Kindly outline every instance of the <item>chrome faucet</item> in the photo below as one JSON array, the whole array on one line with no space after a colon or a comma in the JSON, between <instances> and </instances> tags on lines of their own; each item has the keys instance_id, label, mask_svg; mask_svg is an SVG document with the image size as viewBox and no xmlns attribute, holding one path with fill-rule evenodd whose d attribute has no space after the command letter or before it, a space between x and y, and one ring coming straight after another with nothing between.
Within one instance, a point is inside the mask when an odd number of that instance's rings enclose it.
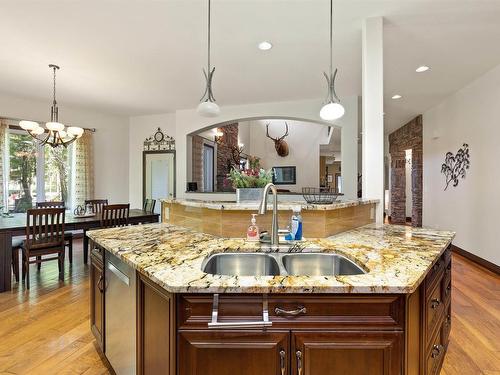
<instances>
[{"instance_id":1,"label":"chrome faucet","mask_svg":"<svg viewBox=\"0 0 500 375\"><path fill-rule=\"evenodd\" d=\"M268 183L264 188L263 195L259 208L258 212L261 216L267 212L267 197L269 193L269 190L271 190L273 195L273 211L272 215L271 238L271 246L275 247L279 245L279 240L278 217L278 207L277 194L277 190L276 186L272 183Z\"/></svg>"}]
</instances>

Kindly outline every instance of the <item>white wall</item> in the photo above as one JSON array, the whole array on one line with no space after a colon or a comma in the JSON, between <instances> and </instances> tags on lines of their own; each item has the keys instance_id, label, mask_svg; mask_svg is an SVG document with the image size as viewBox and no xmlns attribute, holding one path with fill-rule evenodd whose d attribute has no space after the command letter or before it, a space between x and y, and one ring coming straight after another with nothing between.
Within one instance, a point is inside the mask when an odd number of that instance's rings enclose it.
<instances>
[{"instance_id":1,"label":"white wall","mask_svg":"<svg viewBox=\"0 0 500 375\"><path fill-rule=\"evenodd\" d=\"M500 136L500 65L495 68L448 98L439 105L424 113L423 117L424 133L424 165L423 222L425 226L454 230L457 234L454 244L478 256L496 264L500 265L500 253L498 243L498 214L500 210L500 168L498 162L500 158L499 140ZM469 143L471 165L465 179L461 179L457 187L450 187L444 192L445 178L440 172L445 155L449 151L456 153L463 143Z\"/></svg>"},{"instance_id":2,"label":"white wall","mask_svg":"<svg viewBox=\"0 0 500 375\"><path fill-rule=\"evenodd\" d=\"M283 189L288 189L293 192L301 192L303 187L319 187L320 177L319 167L320 151L320 145L328 143L328 127L324 125L291 120L287 121L289 128L289 135L284 139L287 143L289 148L289 155L285 157L281 157L276 153L274 142L266 136L266 124L269 123L269 130L270 136L276 138L285 134L285 125L283 120L255 120L240 123L239 129L245 129L250 131L249 137L246 148L250 155L261 158L261 166L265 169L269 169L276 166L296 166L296 176L297 180L295 185L280 185L279 187Z\"/></svg>"},{"instance_id":3,"label":"white wall","mask_svg":"<svg viewBox=\"0 0 500 375\"><path fill-rule=\"evenodd\" d=\"M164 134L176 138L175 129L175 113L164 114L132 117L129 120L129 162L128 167L130 178L128 183L129 199L131 207L142 207L142 201L143 197L142 186L143 143L146 138L154 134L159 126Z\"/></svg>"},{"instance_id":4,"label":"white wall","mask_svg":"<svg viewBox=\"0 0 500 375\"><path fill-rule=\"evenodd\" d=\"M70 107L59 104L59 115L60 121L67 125L79 126L89 128L96 128L94 135L95 198L107 198L114 203L127 203L129 198L128 186L129 174L128 165L129 161L128 138L128 118L124 117L99 113L95 111ZM33 100L0 94L0 116L13 118L28 119L43 122L48 121L50 117L50 100L44 101Z\"/></svg>"}]
</instances>

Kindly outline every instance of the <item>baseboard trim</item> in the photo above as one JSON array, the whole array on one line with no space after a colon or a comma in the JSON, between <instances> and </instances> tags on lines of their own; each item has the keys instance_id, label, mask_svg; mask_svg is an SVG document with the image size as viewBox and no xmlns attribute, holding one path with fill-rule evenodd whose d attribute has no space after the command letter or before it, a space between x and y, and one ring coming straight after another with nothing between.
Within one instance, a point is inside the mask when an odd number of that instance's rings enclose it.
<instances>
[{"instance_id":1,"label":"baseboard trim","mask_svg":"<svg viewBox=\"0 0 500 375\"><path fill-rule=\"evenodd\" d=\"M457 246L452 244L451 247L453 252L462 256L475 263L476 263L481 266L498 275L500 275L500 266L497 265L476 255L469 252Z\"/></svg>"}]
</instances>

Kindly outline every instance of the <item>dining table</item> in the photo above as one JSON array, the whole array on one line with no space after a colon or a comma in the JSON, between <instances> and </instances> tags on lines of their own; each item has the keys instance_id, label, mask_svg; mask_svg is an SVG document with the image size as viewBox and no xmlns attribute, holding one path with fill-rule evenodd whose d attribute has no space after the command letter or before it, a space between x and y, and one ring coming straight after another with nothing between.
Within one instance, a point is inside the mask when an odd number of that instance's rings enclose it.
<instances>
[{"instance_id":1,"label":"dining table","mask_svg":"<svg viewBox=\"0 0 500 375\"><path fill-rule=\"evenodd\" d=\"M0 216L0 292L5 292L11 290L12 270L12 237L19 236L25 236L26 232L27 218L26 213L12 213L14 214ZM65 214L65 232L70 231L85 231L101 227L101 215L97 212L94 216L86 217L80 217L67 210ZM129 214L129 224L133 225L151 223L159 222L159 214L141 209L130 209ZM84 263L88 262L88 240L86 236L84 238Z\"/></svg>"}]
</instances>

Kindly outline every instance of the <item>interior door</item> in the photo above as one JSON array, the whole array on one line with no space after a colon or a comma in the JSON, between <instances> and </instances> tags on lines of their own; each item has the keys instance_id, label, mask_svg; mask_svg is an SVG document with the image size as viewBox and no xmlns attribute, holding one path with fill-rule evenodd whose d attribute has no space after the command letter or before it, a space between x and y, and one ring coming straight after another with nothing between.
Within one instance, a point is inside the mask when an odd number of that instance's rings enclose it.
<instances>
[{"instance_id":1,"label":"interior door","mask_svg":"<svg viewBox=\"0 0 500 375\"><path fill-rule=\"evenodd\" d=\"M203 192L214 192L214 147L211 146L204 143L203 148Z\"/></svg>"},{"instance_id":2,"label":"interior door","mask_svg":"<svg viewBox=\"0 0 500 375\"><path fill-rule=\"evenodd\" d=\"M181 331L178 336L179 360L178 367L179 375L289 375L289 339L290 335L288 331L283 332L242 331Z\"/></svg>"},{"instance_id":3,"label":"interior door","mask_svg":"<svg viewBox=\"0 0 500 375\"><path fill-rule=\"evenodd\" d=\"M144 190L145 188L144 196L145 198L158 200L159 199L171 198L174 197L175 172L175 157L173 153L146 153L144 156ZM161 213L161 204L157 201L154 212Z\"/></svg>"},{"instance_id":4,"label":"interior door","mask_svg":"<svg viewBox=\"0 0 500 375\"><path fill-rule=\"evenodd\" d=\"M403 332L292 332L292 374L309 375L327 375L331 374L340 375L399 375L402 371L402 361L403 353L401 341Z\"/></svg>"}]
</instances>

